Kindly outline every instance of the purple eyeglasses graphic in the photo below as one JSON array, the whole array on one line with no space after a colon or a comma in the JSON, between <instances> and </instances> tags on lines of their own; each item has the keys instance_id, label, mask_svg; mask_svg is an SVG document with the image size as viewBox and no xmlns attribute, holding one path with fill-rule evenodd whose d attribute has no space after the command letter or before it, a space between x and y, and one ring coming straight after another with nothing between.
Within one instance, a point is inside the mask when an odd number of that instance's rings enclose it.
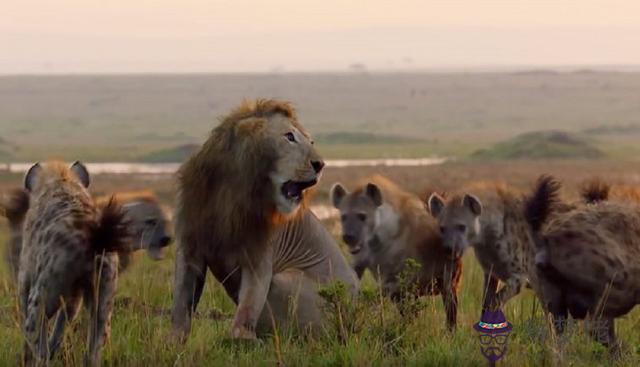
<instances>
[{"instance_id":1,"label":"purple eyeglasses graphic","mask_svg":"<svg viewBox=\"0 0 640 367\"><path fill-rule=\"evenodd\" d=\"M507 350L507 342L509 334L512 328L512 324L507 321L502 311L501 310L491 311L486 310L482 313L481 320L473 325L474 329L480 333L479 335L481 354L491 362L495 362L504 356Z\"/></svg>"}]
</instances>

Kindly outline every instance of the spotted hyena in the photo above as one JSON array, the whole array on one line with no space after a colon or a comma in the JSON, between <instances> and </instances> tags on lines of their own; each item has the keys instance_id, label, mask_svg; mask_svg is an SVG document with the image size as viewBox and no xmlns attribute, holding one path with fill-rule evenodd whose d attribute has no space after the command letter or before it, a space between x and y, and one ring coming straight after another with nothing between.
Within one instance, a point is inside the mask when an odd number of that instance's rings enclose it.
<instances>
[{"instance_id":1,"label":"spotted hyena","mask_svg":"<svg viewBox=\"0 0 640 367\"><path fill-rule=\"evenodd\" d=\"M569 314L575 319L587 319L586 327L598 341L614 350L619 348L615 335L614 319L623 316L640 303L640 206L634 201L612 201L579 207L563 212L558 212L556 198L547 192L528 199L526 215L535 236L535 276L538 284L535 289L543 305L552 315L557 332L562 332Z\"/></svg>"},{"instance_id":2,"label":"spotted hyena","mask_svg":"<svg viewBox=\"0 0 640 367\"><path fill-rule=\"evenodd\" d=\"M416 287L419 295L441 295L447 316L447 325L451 330L455 329L457 319L458 291L462 274L462 259L448 251L443 246L436 222L425 210L425 205L419 197L403 190L384 176L375 175L361 180L353 192L348 192L341 184L336 183L331 190L332 203L340 212L342 228L342 236L353 258L352 266L360 278L367 268L380 282L383 292L399 303L407 294L403 290L407 282ZM406 274L408 259L414 259L421 267L415 274Z\"/></svg>"},{"instance_id":3,"label":"spotted hyena","mask_svg":"<svg viewBox=\"0 0 640 367\"><path fill-rule=\"evenodd\" d=\"M25 364L33 365L51 358L61 342L65 325L68 319L73 319L83 300L90 313L89 343L86 356L86 363L93 365L99 364L99 353L102 345L109 336L111 311L117 279L118 259L117 251L127 244L126 224L120 207L113 201L98 209L87 190L90 179L84 164L76 162L69 167L57 161L32 165L25 177L24 185L30 196L30 204L24 221L23 244L20 256L19 285L20 304L24 315L25 349ZM50 339L47 340L48 322L57 312L57 317Z\"/></svg>"},{"instance_id":4,"label":"spotted hyena","mask_svg":"<svg viewBox=\"0 0 640 367\"><path fill-rule=\"evenodd\" d=\"M172 240L171 233L171 225L169 216L153 192L143 191L136 192L120 192L110 195L96 196L95 201L98 206L104 206L114 197L121 205L129 226L130 239L131 243L129 247L118 253L119 261L119 273L121 274L128 269L132 262L132 255L139 250L145 250L150 257L155 260L162 260L164 248L170 245ZM9 237L6 244L5 259L9 268L13 281L17 281L19 266L20 253L22 245L23 225L29 205L29 193L23 188L15 188L4 194L0 206L0 210L7 219L9 226Z\"/></svg>"},{"instance_id":5,"label":"spotted hyena","mask_svg":"<svg viewBox=\"0 0 640 367\"><path fill-rule=\"evenodd\" d=\"M528 284L535 254L535 247L529 222L536 219L525 214L529 212L544 212L549 208L526 208L527 203L541 203L545 201L527 198L506 187L497 185L494 189L485 192L483 198L484 203L475 195L467 194L454 196L446 201L438 194L432 194L428 200L429 211L439 220L444 245L454 252L461 253L470 246L474 248L474 252L484 271L483 309L496 309L520 292L522 285ZM554 198L556 213L566 212L585 203L596 203L607 198L608 186L595 182L585 184L581 192L583 203L569 203L556 200L559 193L560 183L551 177L542 175L538 181L531 198L544 196ZM498 292L499 280L505 283Z\"/></svg>"}]
</instances>

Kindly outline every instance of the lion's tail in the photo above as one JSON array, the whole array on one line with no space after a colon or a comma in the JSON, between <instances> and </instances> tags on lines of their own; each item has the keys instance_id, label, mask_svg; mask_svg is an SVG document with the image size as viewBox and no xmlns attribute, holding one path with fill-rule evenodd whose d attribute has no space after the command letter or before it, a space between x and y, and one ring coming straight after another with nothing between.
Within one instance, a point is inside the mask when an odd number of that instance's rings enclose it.
<instances>
[{"instance_id":1,"label":"lion's tail","mask_svg":"<svg viewBox=\"0 0 640 367\"><path fill-rule=\"evenodd\" d=\"M30 200L29 193L25 190L21 188L16 188L7 193L0 204L0 209L9 222L11 226L17 227L22 225L29 207Z\"/></svg>"},{"instance_id":2,"label":"lion's tail","mask_svg":"<svg viewBox=\"0 0 640 367\"><path fill-rule=\"evenodd\" d=\"M130 236L129 229L129 223L125 218L125 214L120 205L112 197L105 206L101 207L99 211L99 216L95 225L91 230L91 242L92 248L96 254L104 252L124 252L129 251L129 240Z\"/></svg>"}]
</instances>

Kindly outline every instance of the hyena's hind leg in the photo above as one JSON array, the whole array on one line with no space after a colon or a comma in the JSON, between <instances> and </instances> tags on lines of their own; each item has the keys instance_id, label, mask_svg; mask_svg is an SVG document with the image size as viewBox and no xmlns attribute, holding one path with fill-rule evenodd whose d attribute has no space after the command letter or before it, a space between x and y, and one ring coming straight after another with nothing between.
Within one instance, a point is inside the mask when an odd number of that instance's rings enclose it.
<instances>
[{"instance_id":1,"label":"hyena's hind leg","mask_svg":"<svg viewBox=\"0 0 640 367\"><path fill-rule=\"evenodd\" d=\"M60 310L58 312L52 333L49 339L49 359L52 359L62 342L65 328L68 322L74 320L82 303L82 295L77 295L64 301L64 307Z\"/></svg>"},{"instance_id":2,"label":"hyena's hind leg","mask_svg":"<svg viewBox=\"0 0 640 367\"><path fill-rule=\"evenodd\" d=\"M94 366L100 366L100 359L101 349L110 336L110 326L114 297L117 286L118 264L118 255L115 253L109 253L101 256L96 256L95 263L93 291L87 298L86 302L90 312L90 316L88 340L88 349L85 358L85 365Z\"/></svg>"},{"instance_id":3,"label":"hyena's hind leg","mask_svg":"<svg viewBox=\"0 0 640 367\"><path fill-rule=\"evenodd\" d=\"M557 283L547 277L544 269L538 268L537 271L537 283L538 285L536 291L547 312L551 315L555 333L559 335L563 333L566 327L569 313L565 295L564 293Z\"/></svg>"},{"instance_id":4,"label":"hyena's hind leg","mask_svg":"<svg viewBox=\"0 0 640 367\"><path fill-rule=\"evenodd\" d=\"M25 322L27 318L28 314L28 304L29 296L31 288L31 281L29 277L24 274L20 274L19 279L19 303L22 319L23 333L26 329L25 326ZM23 353L23 364L28 367L32 362L33 356L31 347L28 341L29 340L26 336L24 340Z\"/></svg>"},{"instance_id":5,"label":"hyena's hind leg","mask_svg":"<svg viewBox=\"0 0 640 367\"><path fill-rule=\"evenodd\" d=\"M615 333L615 319L612 317L602 317L594 315L592 310L584 319L584 329L590 336L593 340L603 345L613 354L619 354L622 350L622 345L617 339Z\"/></svg>"},{"instance_id":6,"label":"hyena's hind leg","mask_svg":"<svg viewBox=\"0 0 640 367\"><path fill-rule=\"evenodd\" d=\"M29 291L28 298L26 302L26 310L24 324L24 331L26 336L25 359L25 364L30 365L32 357L35 355L36 360L43 361L47 359L48 355L47 335L48 331L48 321L56 312L60 305L60 296L56 284L49 281L52 277L41 275Z\"/></svg>"}]
</instances>

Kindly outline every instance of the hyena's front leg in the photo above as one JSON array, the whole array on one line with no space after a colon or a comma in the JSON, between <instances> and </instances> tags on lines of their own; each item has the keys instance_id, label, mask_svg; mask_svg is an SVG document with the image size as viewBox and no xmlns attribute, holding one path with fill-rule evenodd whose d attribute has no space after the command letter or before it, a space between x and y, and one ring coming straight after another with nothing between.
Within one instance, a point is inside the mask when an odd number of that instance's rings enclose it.
<instances>
[{"instance_id":1,"label":"hyena's front leg","mask_svg":"<svg viewBox=\"0 0 640 367\"><path fill-rule=\"evenodd\" d=\"M505 303L520 292L522 286L522 282L520 278L515 276L510 277L496 295L496 302L498 307L502 307Z\"/></svg>"},{"instance_id":2,"label":"hyena's front leg","mask_svg":"<svg viewBox=\"0 0 640 367\"><path fill-rule=\"evenodd\" d=\"M185 250L178 246L175 261L175 274L172 311L171 315L172 327L172 334L176 337L184 340L190 331L192 315L196 308L198 303L205 283L206 269L206 264L203 257L198 259L186 255Z\"/></svg>"},{"instance_id":3,"label":"hyena's front leg","mask_svg":"<svg viewBox=\"0 0 640 367\"><path fill-rule=\"evenodd\" d=\"M49 339L49 359L52 359L61 344L67 322L74 320L82 303L82 295L78 295L69 299L65 300L64 308L58 311L58 314L53 329Z\"/></svg>"},{"instance_id":4,"label":"hyena's front leg","mask_svg":"<svg viewBox=\"0 0 640 367\"><path fill-rule=\"evenodd\" d=\"M241 271L241 282L238 299L238 303L231 334L233 338L246 339L255 339L256 335L255 330L258 319L265 305L271 282L273 275L273 268L271 255L261 256L260 259L252 259L245 253L246 262Z\"/></svg>"},{"instance_id":5,"label":"hyena's front leg","mask_svg":"<svg viewBox=\"0 0 640 367\"><path fill-rule=\"evenodd\" d=\"M85 365L96 366L100 366L100 355L101 349L110 336L110 324L114 298L117 286L118 264L118 255L114 253L97 256L95 262L94 293L91 298L87 300L91 315L90 317L88 350L85 359Z\"/></svg>"},{"instance_id":6,"label":"hyena's front leg","mask_svg":"<svg viewBox=\"0 0 640 367\"><path fill-rule=\"evenodd\" d=\"M496 297L498 285L499 280L490 272L488 273L484 272L484 277L482 311L490 310L494 310L500 306L497 303Z\"/></svg>"},{"instance_id":7,"label":"hyena's front leg","mask_svg":"<svg viewBox=\"0 0 640 367\"><path fill-rule=\"evenodd\" d=\"M460 274L460 269L458 264L452 264L452 266L445 267L443 278L443 283L442 296L447 319L447 326L450 331L455 331L457 323L458 301L458 297L457 293Z\"/></svg>"}]
</instances>

